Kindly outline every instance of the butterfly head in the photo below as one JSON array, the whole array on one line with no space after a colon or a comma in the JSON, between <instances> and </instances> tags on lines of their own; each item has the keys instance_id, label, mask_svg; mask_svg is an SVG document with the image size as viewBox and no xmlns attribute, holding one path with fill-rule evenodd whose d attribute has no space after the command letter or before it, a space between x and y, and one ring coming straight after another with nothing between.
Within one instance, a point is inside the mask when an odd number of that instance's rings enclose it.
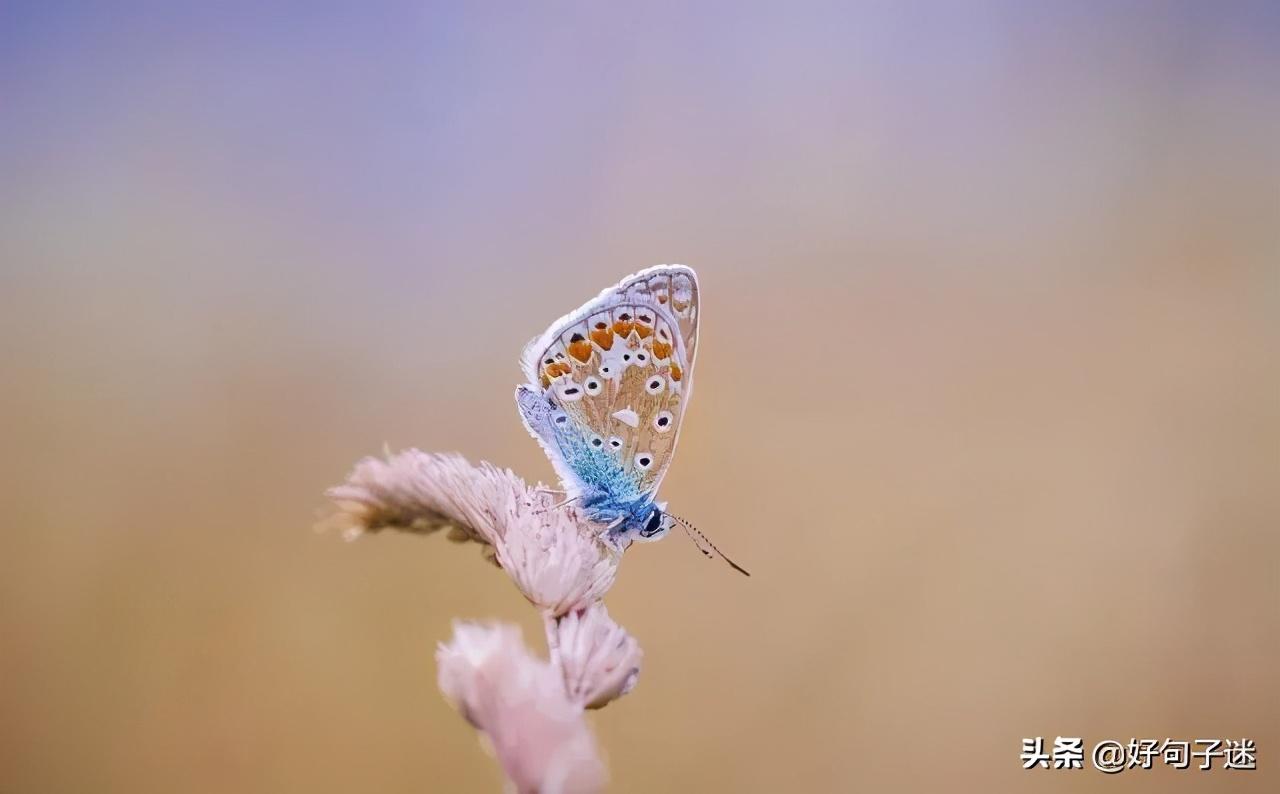
<instances>
[{"instance_id":1,"label":"butterfly head","mask_svg":"<svg viewBox=\"0 0 1280 794\"><path fill-rule=\"evenodd\" d=\"M665 536L676 524L675 519L665 512L665 503L656 504L645 520L644 524L637 533L636 540L643 542L647 542L659 540Z\"/></svg>"}]
</instances>

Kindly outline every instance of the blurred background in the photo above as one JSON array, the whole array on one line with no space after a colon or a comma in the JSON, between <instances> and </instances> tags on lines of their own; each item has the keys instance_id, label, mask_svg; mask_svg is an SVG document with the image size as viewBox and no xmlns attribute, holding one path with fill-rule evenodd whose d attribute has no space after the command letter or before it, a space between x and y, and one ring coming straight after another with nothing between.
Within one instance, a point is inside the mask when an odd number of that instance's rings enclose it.
<instances>
[{"instance_id":1,"label":"blurred background","mask_svg":"<svg viewBox=\"0 0 1280 794\"><path fill-rule=\"evenodd\" d=\"M6 2L0 9L0 467L6 517L0 547L0 788L7 792L497 791L499 772L436 689L433 653L455 617L517 620L541 650L537 618L502 575L445 539L382 535L352 543L313 531L327 488L382 445L458 451L549 480L551 469L520 424L511 398L521 346L553 319L628 273L664 261L695 265L705 293L697 391L663 496L755 574L748 580L703 559L682 536L629 552L608 606L647 651L637 691L593 717L618 791L1277 791L1280 714L1280 12L1270 3L592 3L125 5ZM1259 771L1021 771L1021 739L1255 738Z\"/></svg>"}]
</instances>

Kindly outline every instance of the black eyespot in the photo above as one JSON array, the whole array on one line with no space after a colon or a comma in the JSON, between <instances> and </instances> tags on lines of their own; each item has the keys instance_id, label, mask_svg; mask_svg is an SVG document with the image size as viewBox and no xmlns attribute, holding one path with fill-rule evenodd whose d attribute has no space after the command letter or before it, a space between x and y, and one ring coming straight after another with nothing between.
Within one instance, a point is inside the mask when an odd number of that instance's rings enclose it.
<instances>
[{"instance_id":1,"label":"black eyespot","mask_svg":"<svg viewBox=\"0 0 1280 794\"><path fill-rule=\"evenodd\" d=\"M621 440L615 437L615 438L610 439L610 446L616 449L621 447L624 444Z\"/></svg>"},{"instance_id":2,"label":"black eyespot","mask_svg":"<svg viewBox=\"0 0 1280 794\"><path fill-rule=\"evenodd\" d=\"M554 421L558 424L564 424L567 420L567 416L561 415L556 417Z\"/></svg>"},{"instance_id":3,"label":"black eyespot","mask_svg":"<svg viewBox=\"0 0 1280 794\"><path fill-rule=\"evenodd\" d=\"M644 315L640 315L639 320L644 323L651 323L651 317Z\"/></svg>"},{"instance_id":4,"label":"black eyespot","mask_svg":"<svg viewBox=\"0 0 1280 794\"><path fill-rule=\"evenodd\" d=\"M592 379L585 382L585 388L590 392L597 391L600 387L599 382Z\"/></svg>"},{"instance_id":5,"label":"black eyespot","mask_svg":"<svg viewBox=\"0 0 1280 794\"><path fill-rule=\"evenodd\" d=\"M637 354L637 359L642 362L646 361L648 356L644 353L642 352Z\"/></svg>"},{"instance_id":6,"label":"black eyespot","mask_svg":"<svg viewBox=\"0 0 1280 794\"><path fill-rule=\"evenodd\" d=\"M603 440L598 437L591 439L591 445L597 448L603 446Z\"/></svg>"},{"instance_id":7,"label":"black eyespot","mask_svg":"<svg viewBox=\"0 0 1280 794\"><path fill-rule=\"evenodd\" d=\"M654 380L649 383L649 387L655 389L661 386L661 381L657 380Z\"/></svg>"},{"instance_id":8,"label":"black eyespot","mask_svg":"<svg viewBox=\"0 0 1280 794\"><path fill-rule=\"evenodd\" d=\"M549 365L553 364L555 360L551 358L547 358L544 362L544 364Z\"/></svg>"},{"instance_id":9,"label":"black eyespot","mask_svg":"<svg viewBox=\"0 0 1280 794\"><path fill-rule=\"evenodd\" d=\"M579 393L579 389L575 387L566 388L563 393L566 395L571 395Z\"/></svg>"},{"instance_id":10,"label":"black eyespot","mask_svg":"<svg viewBox=\"0 0 1280 794\"><path fill-rule=\"evenodd\" d=\"M626 361L630 361L632 355L628 354L624 354L623 356L623 360Z\"/></svg>"},{"instance_id":11,"label":"black eyespot","mask_svg":"<svg viewBox=\"0 0 1280 794\"><path fill-rule=\"evenodd\" d=\"M631 315L625 312L619 315L619 320L625 322L631 320Z\"/></svg>"},{"instance_id":12,"label":"black eyespot","mask_svg":"<svg viewBox=\"0 0 1280 794\"><path fill-rule=\"evenodd\" d=\"M654 417L653 424L654 428L660 433L664 433L669 429L669 425L673 422L674 418L673 414L669 411L663 411Z\"/></svg>"},{"instance_id":13,"label":"black eyespot","mask_svg":"<svg viewBox=\"0 0 1280 794\"><path fill-rule=\"evenodd\" d=\"M603 322L597 322L594 327L598 330L603 330L607 328L607 323Z\"/></svg>"},{"instance_id":14,"label":"black eyespot","mask_svg":"<svg viewBox=\"0 0 1280 794\"><path fill-rule=\"evenodd\" d=\"M604 374L609 374L611 370L609 366L604 366L599 370Z\"/></svg>"},{"instance_id":15,"label":"black eyespot","mask_svg":"<svg viewBox=\"0 0 1280 794\"><path fill-rule=\"evenodd\" d=\"M571 343L575 342L584 341L584 337L578 333L573 333L570 340Z\"/></svg>"},{"instance_id":16,"label":"black eyespot","mask_svg":"<svg viewBox=\"0 0 1280 794\"><path fill-rule=\"evenodd\" d=\"M641 466L647 466L651 464L651 459L647 457L642 457L638 460Z\"/></svg>"}]
</instances>

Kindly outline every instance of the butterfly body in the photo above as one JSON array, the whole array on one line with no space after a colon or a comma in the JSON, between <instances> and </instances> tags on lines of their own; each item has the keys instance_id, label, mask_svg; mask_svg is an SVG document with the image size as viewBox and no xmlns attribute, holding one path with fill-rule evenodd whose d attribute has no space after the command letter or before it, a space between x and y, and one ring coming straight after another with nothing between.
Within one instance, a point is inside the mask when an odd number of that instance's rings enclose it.
<instances>
[{"instance_id":1,"label":"butterfly body","mask_svg":"<svg viewBox=\"0 0 1280 794\"><path fill-rule=\"evenodd\" d=\"M623 548L632 541L659 539L674 524L655 494L671 459L691 390L698 321L698 284L692 269L678 265L665 265L647 269L625 279L555 323L527 346L521 363L529 383L517 387L516 400L523 422L547 453L571 499L578 501L588 519L602 524L607 539Z\"/></svg>"}]
</instances>

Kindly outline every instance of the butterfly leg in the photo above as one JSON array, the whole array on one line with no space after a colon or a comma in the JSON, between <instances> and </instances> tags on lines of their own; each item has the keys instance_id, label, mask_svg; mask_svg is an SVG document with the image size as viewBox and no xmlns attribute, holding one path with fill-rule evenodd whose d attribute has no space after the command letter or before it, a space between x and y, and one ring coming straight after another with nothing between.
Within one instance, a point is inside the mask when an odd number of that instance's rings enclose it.
<instances>
[{"instance_id":1,"label":"butterfly leg","mask_svg":"<svg viewBox=\"0 0 1280 794\"><path fill-rule=\"evenodd\" d=\"M628 536L615 534L615 530L622 526L626 520L626 516L624 515L613 520L598 532L598 538L602 541L620 551L625 550L631 543L633 539Z\"/></svg>"},{"instance_id":2,"label":"butterfly leg","mask_svg":"<svg viewBox=\"0 0 1280 794\"><path fill-rule=\"evenodd\" d=\"M535 514L540 514L563 507L575 501L580 497L571 497L549 507L539 509L534 511Z\"/></svg>"},{"instance_id":3,"label":"butterfly leg","mask_svg":"<svg viewBox=\"0 0 1280 794\"><path fill-rule=\"evenodd\" d=\"M564 490L542 487L540 487L533 490L537 493L542 494L566 495L568 492Z\"/></svg>"}]
</instances>

